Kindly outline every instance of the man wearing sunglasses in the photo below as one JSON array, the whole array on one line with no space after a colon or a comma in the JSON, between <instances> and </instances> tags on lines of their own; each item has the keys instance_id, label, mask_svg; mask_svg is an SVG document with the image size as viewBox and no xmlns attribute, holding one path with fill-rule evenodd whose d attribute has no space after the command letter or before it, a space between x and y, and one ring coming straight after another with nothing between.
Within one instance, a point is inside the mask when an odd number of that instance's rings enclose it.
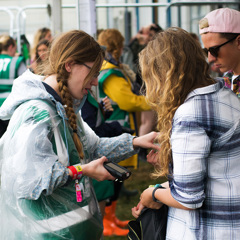
<instances>
[{"instance_id":1,"label":"man wearing sunglasses","mask_svg":"<svg viewBox=\"0 0 240 240\"><path fill-rule=\"evenodd\" d=\"M207 54L209 63L211 63L223 73L225 73L224 77L225 85L233 90L238 96L240 99L240 12L236 10L228 8L220 8L222 9L217 9L207 14L204 18L200 20L199 25L199 29L204 47L204 50Z\"/></svg>"}]
</instances>

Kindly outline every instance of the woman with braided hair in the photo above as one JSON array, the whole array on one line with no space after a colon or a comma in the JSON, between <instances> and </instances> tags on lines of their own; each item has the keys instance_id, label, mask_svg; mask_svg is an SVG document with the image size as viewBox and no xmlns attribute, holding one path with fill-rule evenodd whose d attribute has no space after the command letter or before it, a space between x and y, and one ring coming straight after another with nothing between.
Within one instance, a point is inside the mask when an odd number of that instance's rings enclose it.
<instances>
[{"instance_id":1,"label":"woman with braided hair","mask_svg":"<svg viewBox=\"0 0 240 240\"><path fill-rule=\"evenodd\" d=\"M28 71L14 81L12 92L1 107L0 112L0 119L10 119L9 127L0 141L0 163L1 177L0 200L0 225L1 239L72 239L77 240L100 239L102 232L102 220L92 184L91 178L101 181L115 179L102 165L107 160L118 162L136 153L139 147L158 148L152 143L158 134L154 132L142 137L134 138L128 134L113 138L99 138L81 118L79 112L91 87L97 85L99 72L104 57L104 53L100 46L93 38L83 31L74 30L63 34L54 40L50 52L49 59L44 69L44 76L39 76Z\"/></svg>"}]
</instances>

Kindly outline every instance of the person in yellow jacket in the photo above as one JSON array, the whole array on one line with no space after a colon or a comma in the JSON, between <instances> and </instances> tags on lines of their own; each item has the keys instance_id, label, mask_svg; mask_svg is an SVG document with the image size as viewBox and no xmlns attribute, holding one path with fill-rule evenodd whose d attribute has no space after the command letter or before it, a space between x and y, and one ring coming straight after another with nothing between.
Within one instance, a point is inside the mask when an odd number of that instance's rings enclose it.
<instances>
[{"instance_id":1,"label":"person in yellow jacket","mask_svg":"<svg viewBox=\"0 0 240 240\"><path fill-rule=\"evenodd\" d=\"M133 88L133 83L131 70L127 68L127 66L120 63L120 57L122 52L124 39L122 35L118 30L114 29L108 29L101 32L98 39L99 44L106 47L106 56L101 69L99 79L99 94L100 98L107 96L111 99L113 108L114 110L111 116L107 121L111 121L116 120L123 126L130 127L137 132L137 128L135 116L135 112L146 111L151 110L150 106L146 103L145 96L134 94L132 90ZM131 158L121 162L123 166L131 166L137 169L137 157L136 155Z\"/></svg>"},{"instance_id":2,"label":"person in yellow jacket","mask_svg":"<svg viewBox=\"0 0 240 240\"><path fill-rule=\"evenodd\" d=\"M119 121L121 126L133 128L137 134L137 128L135 112L146 111L150 110L150 106L145 102L145 97L141 95L137 95L133 93L133 83L132 79L134 79L133 73L127 66L120 63L120 58L123 48L124 38L118 30L114 29L108 29L102 31L99 35L98 40L99 44L106 48L105 59L100 70L98 94L100 99L106 96L110 98L113 109L113 112L109 118L105 122ZM103 222L104 228L104 233L111 232L110 229L114 229L114 226L123 227L126 225L126 221L122 222L116 221L115 213L116 205L116 200L111 205L105 208L105 214ZM135 155L121 162L122 166L138 168L138 160L137 155Z\"/></svg>"}]
</instances>

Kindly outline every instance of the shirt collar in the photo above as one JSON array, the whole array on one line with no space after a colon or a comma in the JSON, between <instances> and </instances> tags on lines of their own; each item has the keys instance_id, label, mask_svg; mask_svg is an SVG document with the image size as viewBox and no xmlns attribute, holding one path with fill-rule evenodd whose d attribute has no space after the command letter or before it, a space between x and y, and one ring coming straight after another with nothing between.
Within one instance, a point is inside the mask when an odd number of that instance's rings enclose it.
<instances>
[{"instance_id":1,"label":"shirt collar","mask_svg":"<svg viewBox=\"0 0 240 240\"><path fill-rule=\"evenodd\" d=\"M209 94L217 91L224 87L224 79L222 78L216 78L216 83L205 87L199 88L196 89L189 93L185 101L186 101L191 98L197 95L200 95Z\"/></svg>"}]
</instances>

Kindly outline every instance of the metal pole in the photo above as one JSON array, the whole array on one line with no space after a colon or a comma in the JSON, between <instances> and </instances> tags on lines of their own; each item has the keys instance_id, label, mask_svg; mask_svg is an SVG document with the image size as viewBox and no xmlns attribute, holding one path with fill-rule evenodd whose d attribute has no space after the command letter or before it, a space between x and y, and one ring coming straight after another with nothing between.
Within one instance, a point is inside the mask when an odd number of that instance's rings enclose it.
<instances>
[{"instance_id":1,"label":"metal pole","mask_svg":"<svg viewBox=\"0 0 240 240\"><path fill-rule=\"evenodd\" d=\"M168 8L166 10L166 15L167 19L166 21L167 25L166 23L167 27L170 27L171 25L171 10L172 9ZM171 4L171 0L168 0L169 6Z\"/></svg>"},{"instance_id":2,"label":"metal pole","mask_svg":"<svg viewBox=\"0 0 240 240\"><path fill-rule=\"evenodd\" d=\"M177 6L178 16L178 27L181 27L182 23L181 25L181 6Z\"/></svg>"},{"instance_id":3,"label":"metal pole","mask_svg":"<svg viewBox=\"0 0 240 240\"><path fill-rule=\"evenodd\" d=\"M47 5L30 5L25 7L24 7L20 9L19 10L17 14L17 18L16 16L17 22L17 49L20 54L21 54L21 40L20 36L21 22L21 16L26 9L39 9L43 8L41 9L47 8Z\"/></svg>"},{"instance_id":4,"label":"metal pole","mask_svg":"<svg viewBox=\"0 0 240 240\"><path fill-rule=\"evenodd\" d=\"M10 19L10 26L9 35L13 37L14 22L14 15L8 8L4 7L0 7L0 11L4 11L5 12L9 15Z\"/></svg>"},{"instance_id":5,"label":"metal pole","mask_svg":"<svg viewBox=\"0 0 240 240\"><path fill-rule=\"evenodd\" d=\"M52 24L51 28L54 36L62 32L62 0L51 0L52 17Z\"/></svg>"},{"instance_id":6,"label":"metal pole","mask_svg":"<svg viewBox=\"0 0 240 240\"><path fill-rule=\"evenodd\" d=\"M137 31L135 32L138 32L140 28L139 17L139 7L136 7L135 11L136 9L136 15L137 29L136 28ZM139 0L136 0L136 3L139 3Z\"/></svg>"},{"instance_id":7,"label":"metal pole","mask_svg":"<svg viewBox=\"0 0 240 240\"><path fill-rule=\"evenodd\" d=\"M79 31L80 27L80 6L79 8L80 4L80 0L76 0L76 4L77 18L77 28Z\"/></svg>"},{"instance_id":8,"label":"metal pole","mask_svg":"<svg viewBox=\"0 0 240 240\"><path fill-rule=\"evenodd\" d=\"M130 32L129 30L131 26L130 23L130 19L128 9L126 6L125 11L125 16L124 20L125 30L125 44L128 45L130 38ZM126 4L128 0L125 0Z\"/></svg>"}]
</instances>

